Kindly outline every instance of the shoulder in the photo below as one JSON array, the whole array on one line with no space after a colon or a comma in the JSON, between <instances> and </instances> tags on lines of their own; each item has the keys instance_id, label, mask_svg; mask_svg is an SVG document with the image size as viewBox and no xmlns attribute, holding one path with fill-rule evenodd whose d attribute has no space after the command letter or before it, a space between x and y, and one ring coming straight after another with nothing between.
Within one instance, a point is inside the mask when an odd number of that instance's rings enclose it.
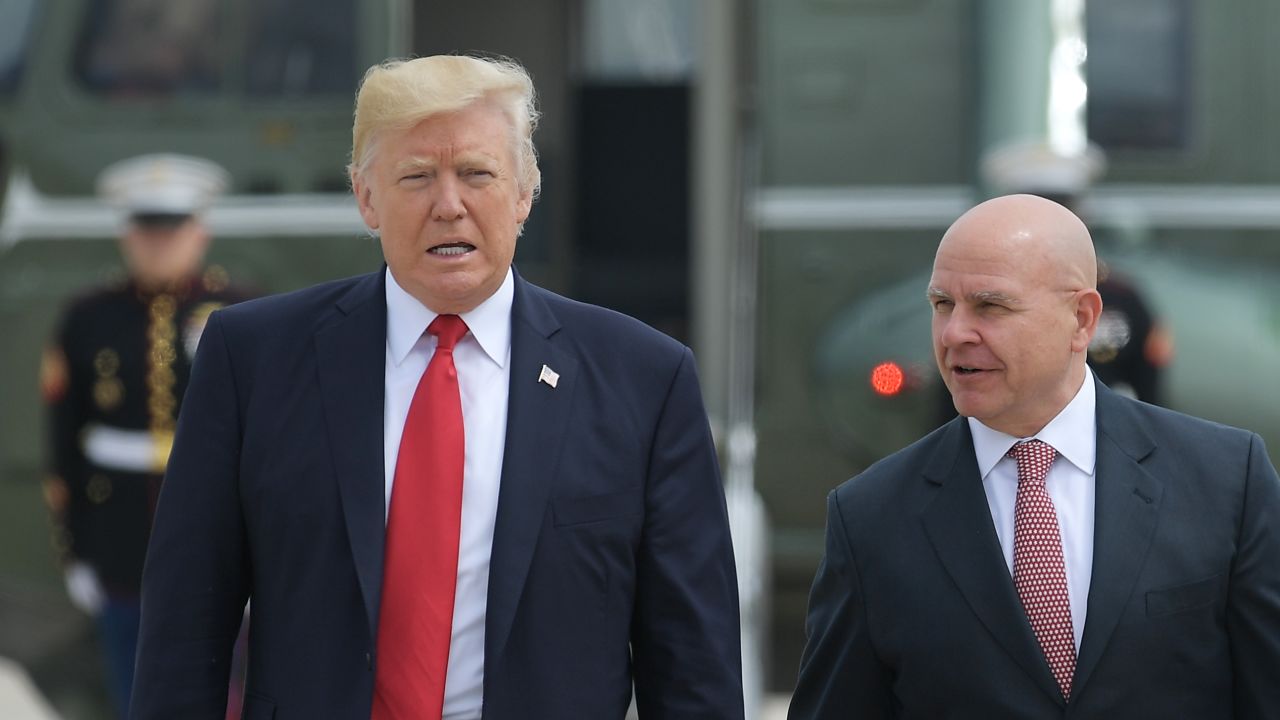
<instances>
[{"instance_id":1,"label":"shoulder","mask_svg":"<svg viewBox=\"0 0 1280 720\"><path fill-rule=\"evenodd\" d=\"M381 271L373 273L331 281L289 292L245 300L219 310L217 314L225 327L242 331L287 332L316 329L330 317L339 313L341 304L349 299L356 306L372 300L384 301L384 296L379 294Z\"/></svg>"},{"instance_id":2,"label":"shoulder","mask_svg":"<svg viewBox=\"0 0 1280 720\"><path fill-rule=\"evenodd\" d=\"M579 343L597 346L602 349L611 349L623 354L630 352L650 352L677 356L683 353L685 346L680 342L637 319L613 310L568 298L525 281L524 288L533 303L541 302L561 325L561 330Z\"/></svg>"},{"instance_id":3,"label":"shoulder","mask_svg":"<svg viewBox=\"0 0 1280 720\"><path fill-rule=\"evenodd\" d=\"M1250 431L1201 418L1118 395L1107 390L1100 390L1098 398L1098 435L1113 440L1123 448L1141 448L1145 442L1160 452L1167 452L1177 456L1203 455L1206 451L1246 454L1256 434Z\"/></svg>"},{"instance_id":4,"label":"shoulder","mask_svg":"<svg viewBox=\"0 0 1280 720\"><path fill-rule=\"evenodd\" d=\"M1125 454L1131 460L1142 465L1152 475L1163 479L1165 487L1185 493L1206 512L1210 506L1220 502L1233 503L1244 491L1250 477L1259 472L1273 472L1261 439L1256 433L1126 398L1101 388L1098 395L1098 432L1099 454L1110 449Z\"/></svg>"},{"instance_id":5,"label":"shoulder","mask_svg":"<svg viewBox=\"0 0 1280 720\"><path fill-rule=\"evenodd\" d=\"M973 456L972 443L964 417L957 417L939 427L910 445L879 460L857 475L844 482L833 491L834 502L845 511L850 508L863 508L873 512L880 512L887 506L893 506L908 500L921 490L924 479L931 470L948 473L953 466L964 458Z\"/></svg>"},{"instance_id":6,"label":"shoulder","mask_svg":"<svg viewBox=\"0 0 1280 720\"><path fill-rule=\"evenodd\" d=\"M118 321L117 319L139 312L141 306L125 283L117 283L84 290L70 298L63 307L55 332L55 341L64 344Z\"/></svg>"},{"instance_id":7,"label":"shoulder","mask_svg":"<svg viewBox=\"0 0 1280 720\"><path fill-rule=\"evenodd\" d=\"M544 338L547 344L575 362L578 385L599 396L601 405L638 416L650 412L660 412L666 400L672 398L682 405L700 403L696 365L690 350L681 343L636 319L608 309L569 299L522 281L518 286L513 313L513 355L517 352L522 339Z\"/></svg>"},{"instance_id":8,"label":"shoulder","mask_svg":"<svg viewBox=\"0 0 1280 720\"><path fill-rule=\"evenodd\" d=\"M66 304L63 312L64 318L70 319L96 315L119 307L131 301L132 295L127 285L123 283L115 283L107 285L98 286L80 292L72 296Z\"/></svg>"}]
</instances>

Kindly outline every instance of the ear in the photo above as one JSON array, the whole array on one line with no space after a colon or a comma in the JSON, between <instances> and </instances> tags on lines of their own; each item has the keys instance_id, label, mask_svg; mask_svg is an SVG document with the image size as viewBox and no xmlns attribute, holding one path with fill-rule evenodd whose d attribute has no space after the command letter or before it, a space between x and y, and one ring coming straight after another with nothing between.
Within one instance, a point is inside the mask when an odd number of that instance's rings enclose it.
<instances>
[{"instance_id":1,"label":"ear","mask_svg":"<svg viewBox=\"0 0 1280 720\"><path fill-rule=\"evenodd\" d=\"M196 236L195 242L201 249L201 257L207 250L212 242L212 235L207 225L203 221L199 221L194 229Z\"/></svg>"},{"instance_id":2,"label":"ear","mask_svg":"<svg viewBox=\"0 0 1280 720\"><path fill-rule=\"evenodd\" d=\"M1071 347L1074 352L1085 352L1089 345L1096 331L1103 305L1100 294L1094 289L1088 288L1077 292L1075 300L1075 315L1076 327L1072 337Z\"/></svg>"},{"instance_id":3,"label":"ear","mask_svg":"<svg viewBox=\"0 0 1280 720\"><path fill-rule=\"evenodd\" d=\"M353 169L350 174L353 192L362 218L367 226L372 230L377 230L379 226L378 213L375 206L372 189L361 171Z\"/></svg>"},{"instance_id":4,"label":"ear","mask_svg":"<svg viewBox=\"0 0 1280 720\"><path fill-rule=\"evenodd\" d=\"M522 191L516 203L516 218L517 224L523 224L527 219L531 212L532 200L532 191Z\"/></svg>"}]
</instances>

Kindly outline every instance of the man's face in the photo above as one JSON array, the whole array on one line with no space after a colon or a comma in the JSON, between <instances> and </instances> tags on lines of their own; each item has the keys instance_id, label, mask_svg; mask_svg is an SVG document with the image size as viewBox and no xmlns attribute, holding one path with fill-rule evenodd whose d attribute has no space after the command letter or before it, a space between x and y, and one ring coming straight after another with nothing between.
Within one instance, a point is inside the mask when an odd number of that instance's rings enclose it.
<instances>
[{"instance_id":1,"label":"man's face","mask_svg":"<svg viewBox=\"0 0 1280 720\"><path fill-rule=\"evenodd\" d=\"M1010 244L982 236L980 228L968 228L945 238L936 258L928 296L933 306L932 335L936 361L958 412L1015 437L1030 437L1048 423L1073 398L1083 374L1081 363L1072 364L1073 355L1084 351L1092 332L1092 318L1077 314L1077 302L1091 290L1070 290L1062 279L1063 273L1042 253L1033 258L1013 251Z\"/></svg>"},{"instance_id":2,"label":"man's face","mask_svg":"<svg viewBox=\"0 0 1280 720\"><path fill-rule=\"evenodd\" d=\"M194 217L168 218L163 221L130 221L120 241L121 251L130 274L139 284L150 287L169 285L188 278L197 272L207 250L210 238L203 224Z\"/></svg>"},{"instance_id":3,"label":"man's face","mask_svg":"<svg viewBox=\"0 0 1280 720\"><path fill-rule=\"evenodd\" d=\"M379 231L384 257L397 284L437 313L461 313L473 309L498 290L511 264L520 227L529 214L533 197L519 187L513 150L513 132L505 115L495 106L482 100L456 112L431 116L407 131L386 133L378 139L373 160L364 171L353 174L353 186L364 222Z\"/></svg>"}]
</instances>

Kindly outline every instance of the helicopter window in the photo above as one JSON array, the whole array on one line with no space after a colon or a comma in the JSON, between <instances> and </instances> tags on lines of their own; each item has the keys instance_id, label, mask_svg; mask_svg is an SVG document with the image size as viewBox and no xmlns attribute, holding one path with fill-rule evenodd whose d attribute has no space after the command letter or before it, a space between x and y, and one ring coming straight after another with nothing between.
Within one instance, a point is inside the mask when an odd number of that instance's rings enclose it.
<instances>
[{"instance_id":1,"label":"helicopter window","mask_svg":"<svg viewBox=\"0 0 1280 720\"><path fill-rule=\"evenodd\" d=\"M82 28L76 59L76 71L83 84L93 92L120 97L150 97L174 94L209 93L217 90L219 85L218 58L220 35L216 0L92 0Z\"/></svg>"},{"instance_id":2,"label":"helicopter window","mask_svg":"<svg viewBox=\"0 0 1280 720\"><path fill-rule=\"evenodd\" d=\"M587 31L583 33L583 70L590 80L598 83L639 81L655 83L687 81L695 71L697 52L696 25L697 5L684 0L650 0L643 2L628 0L588 0L583 5L583 21Z\"/></svg>"},{"instance_id":3,"label":"helicopter window","mask_svg":"<svg viewBox=\"0 0 1280 720\"><path fill-rule=\"evenodd\" d=\"M11 0L0 4L0 96L9 95L17 88L25 60L27 47L35 13L36 0Z\"/></svg>"},{"instance_id":4,"label":"helicopter window","mask_svg":"<svg viewBox=\"0 0 1280 720\"><path fill-rule=\"evenodd\" d=\"M357 87L357 71L355 55L356 0L312 0L300 14L296 0L262 0L250 5L248 57L245 67L245 85L249 94L257 96L282 95L351 95Z\"/></svg>"},{"instance_id":5,"label":"helicopter window","mask_svg":"<svg viewBox=\"0 0 1280 720\"><path fill-rule=\"evenodd\" d=\"M1088 136L1105 149L1180 149L1187 146L1190 105L1190 0L1107 0L1088 3L1086 12L1088 51L1087 70L1089 94L1087 114Z\"/></svg>"}]
</instances>

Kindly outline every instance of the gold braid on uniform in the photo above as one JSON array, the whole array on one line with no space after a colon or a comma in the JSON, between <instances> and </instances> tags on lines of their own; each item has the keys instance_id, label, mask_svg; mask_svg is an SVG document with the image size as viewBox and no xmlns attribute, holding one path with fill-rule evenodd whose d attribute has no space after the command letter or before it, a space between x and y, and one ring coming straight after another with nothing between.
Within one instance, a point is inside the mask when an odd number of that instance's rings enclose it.
<instances>
[{"instance_id":1,"label":"gold braid on uniform","mask_svg":"<svg viewBox=\"0 0 1280 720\"><path fill-rule=\"evenodd\" d=\"M174 390L176 381L173 364L177 357L175 318L177 306L175 298L168 294L158 294L149 302L148 351L147 358L148 370L147 377L149 428L153 441L154 453L152 468L157 474L164 471L172 445L176 424L175 414L177 403Z\"/></svg>"}]
</instances>

